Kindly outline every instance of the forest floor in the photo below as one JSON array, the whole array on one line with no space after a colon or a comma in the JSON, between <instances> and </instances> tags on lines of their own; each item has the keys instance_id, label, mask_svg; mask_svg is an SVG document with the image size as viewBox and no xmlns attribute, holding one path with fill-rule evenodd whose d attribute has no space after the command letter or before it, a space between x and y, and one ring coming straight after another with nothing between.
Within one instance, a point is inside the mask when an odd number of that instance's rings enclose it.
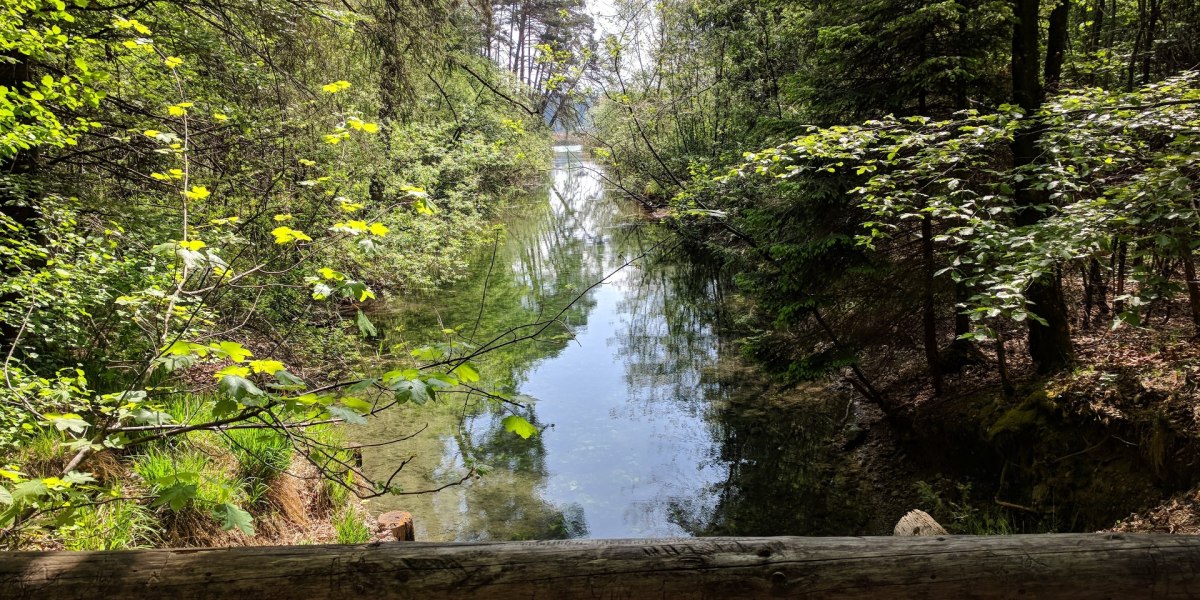
<instances>
[{"instance_id":1,"label":"forest floor","mask_svg":"<svg viewBox=\"0 0 1200 600\"><path fill-rule=\"evenodd\" d=\"M982 348L989 360L947 381L947 393L935 397L918 376L890 381L886 392L893 398L903 398L903 418L888 420L877 407L862 402L847 435L854 460L873 491L874 513L898 516L915 507L931 513L954 533L1021 533L1107 530L1200 533L1200 365L1200 349L1193 344L1191 326L1153 331L1129 327L1088 329L1075 333L1076 364L1072 370L1047 378L1036 376L1027 361L1013 360L1009 370L1015 391L1007 395L1001 391L990 348ZM1010 356L1025 355L1014 340L1006 347Z\"/></svg>"}]
</instances>

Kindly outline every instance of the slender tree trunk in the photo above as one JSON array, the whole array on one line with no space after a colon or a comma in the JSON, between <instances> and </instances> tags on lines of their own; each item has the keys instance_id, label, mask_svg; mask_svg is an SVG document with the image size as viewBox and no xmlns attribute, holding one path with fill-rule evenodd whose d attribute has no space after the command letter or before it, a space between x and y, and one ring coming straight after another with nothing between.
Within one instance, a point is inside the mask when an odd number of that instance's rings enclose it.
<instances>
[{"instance_id":1,"label":"slender tree trunk","mask_svg":"<svg viewBox=\"0 0 1200 600\"><path fill-rule=\"evenodd\" d=\"M939 358L936 311L934 288L934 275L935 271L932 215L924 213L921 224L921 240L923 263L923 300L922 315L924 334L923 344L929 371L935 395L941 395L943 391L943 376Z\"/></svg>"},{"instance_id":2,"label":"slender tree trunk","mask_svg":"<svg viewBox=\"0 0 1200 600\"><path fill-rule=\"evenodd\" d=\"M1102 272L1099 259L1092 258L1090 262L1089 275L1095 295L1094 300L1095 306L1097 307L1098 315L1105 316L1109 315L1108 301L1107 297L1108 293L1107 281Z\"/></svg>"},{"instance_id":3,"label":"slender tree trunk","mask_svg":"<svg viewBox=\"0 0 1200 600\"><path fill-rule=\"evenodd\" d=\"M1095 51L1098 47L1101 41L1101 36L1105 23L1106 10L1105 9L1105 0L1096 0L1092 10L1092 24L1088 44L1086 50L1090 53Z\"/></svg>"},{"instance_id":4,"label":"slender tree trunk","mask_svg":"<svg viewBox=\"0 0 1200 600\"><path fill-rule=\"evenodd\" d=\"M1139 59L1144 48L1144 37L1147 19L1146 0L1138 0L1137 4L1138 8L1138 18L1133 49L1129 58L1129 62L1127 70L1126 89L1131 92L1134 87L1135 83L1135 76Z\"/></svg>"},{"instance_id":5,"label":"slender tree trunk","mask_svg":"<svg viewBox=\"0 0 1200 600\"><path fill-rule=\"evenodd\" d=\"M1107 49L1112 49L1114 45L1115 32L1117 28L1115 24L1118 13L1118 7L1117 0L1111 0L1108 11L1109 19L1109 23L1104 32L1104 38L1103 47Z\"/></svg>"},{"instance_id":6,"label":"slender tree trunk","mask_svg":"<svg viewBox=\"0 0 1200 600\"><path fill-rule=\"evenodd\" d=\"M970 345L970 341L961 337L971 332L971 323L970 316L963 310L959 308L959 304L965 304L971 295L965 284L956 281L954 288L955 304L954 331L955 339L951 346L959 345L960 341L963 345Z\"/></svg>"},{"instance_id":7,"label":"slender tree trunk","mask_svg":"<svg viewBox=\"0 0 1200 600\"><path fill-rule=\"evenodd\" d=\"M1001 384L1002 392L1006 398L1012 396L1014 389L1012 385L1008 374L1007 355L1005 344L1006 340L1002 329L997 326L996 333L996 349L998 374Z\"/></svg>"},{"instance_id":8,"label":"slender tree trunk","mask_svg":"<svg viewBox=\"0 0 1200 600\"><path fill-rule=\"evenodd\" d=\"M1045 86L1052 92L1057 91L1061 77L1062 67L1064 62L1068 39L1068 28L1070 12L1070 0L1058 0L1049 17L1048 37L1046 47L1046 59L1044 72Z\"/></svg>"},{"instance_id":9,"label":"slender tree trunk","mask_svg":"<svg viewBox=\"0 0 1200 600\"><path fill-rule=\"evenodd\" d=\"M1029 318L1029 351L1039 373L1055 372L1068 365L1072 359L1072 353L1069 324L1057 273L1047 273L1029 285L1026 296L1034 312L1044 320L1045 324ZM1039 0L1015 0L1015 21L1012 42L1012 93L1014 102L1025 110L1031 118L1040 107L1043 99L1043 89L1039 80L1040 68L1039 33ZM1017 226L1032 226L1044 218L1038 207L1049 203L1045 191L1033 189L1031 177L1026 177L1015 185L1016 221ZM1014 159L1014 168L1019 170L1039 161L1038 145L1042 130L1035 124L1026 123L1015 135L1011 146Z\"/></svg>"},{"instance_id":10,"label":"slender tree trunk","mask_svg":"<svg viewBox=\"0 0 1200 600\"><path fill-rule=\"evenodd\" d=\"M1182 259L1189 299L1191 315L1194 327L1194 335L1200 338L1200 281L1197 281L1197 276L1193 252L1189 247L1184 251Z\"/></svg>"},{"instance_id":11,"label":"slender tree trunk","mask_svg":"<svg viewBox=\"0 0 1200 600\"><path fill-rule=\"evenodd\" d=\"M1117 265L1115 277L1114 308L1114 313L1118 316L1125 311L1125 303L1123 298L1125 291L1126 268L1127 258L1127 242L1121 242L1118 247L1117 261Z\"/></svg>"},{"instance_id":12,"label":"slender tree trunk","mask_svg":"<svg viewBox=\"0 0 1200 600\"><path fill-rule=\"evenodd\" d=\"M1157 29L1161 14L1161 0L1147 0L1149 7L1149 17L1145 35L1143 56L1142 61L1142 85L1148 84L1151 80L1151 71L1156 53L1155 40L1157 33Z\"/></svg>"},{"instance_id":13,"label":"slender tree trunk","mask_svg":"<svg viewBox=\"0 0 1200 600\"><path fill-rule=\"evenodd\" d=\"M1089 276L1087 267L1080 265L1080 274L1084 292L1083 309L1083 327L1088 330L1091 326L1091 314L1094 301L1094 295L1095 293L1093 280Z\"/></svg>"}]
</instances>

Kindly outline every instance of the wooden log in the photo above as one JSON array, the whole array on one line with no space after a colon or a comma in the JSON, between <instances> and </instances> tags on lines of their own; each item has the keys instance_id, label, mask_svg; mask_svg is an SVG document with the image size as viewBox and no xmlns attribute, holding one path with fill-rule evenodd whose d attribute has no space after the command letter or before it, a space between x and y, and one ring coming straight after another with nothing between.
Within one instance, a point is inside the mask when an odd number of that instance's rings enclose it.
<instances>
[{"instance_id":1,"label":"wooden log","mask_svg":"<svg viewBox=\"0 0 1200 600\"><path fill-rule=\"evenodd\" d=\"M926 512L919 510L912 510L901 518L895 526L893 536L929 536L948 535L947 531Z\"/></svg>"},{"instance_id":2,"label":"wooden log","mask_svg":"<svg viewBox=\"0 0 1200 600\"><path fill-rule=\"evenodd\" d=\"M379 515L376 520L380 533L388 533L397 541L415 541L415 533L412 515L408 512L404 511L389 511Z\"/></svg>"},{"instance_id":3,"label":"wooden log","mask_svg":"<svg viewBox=\"0 0 1200 600\"><path fill-rule=\"evenodd\" d=\"M0 552L0 598L48 600L134 598L208 599L217 598L291 599L512 598L922 598L1180 598L1200 596L1200 537L1120 534L1063 534L1059 535L835 538L722 538L671 540L597 540L556 542L446 543L407 542L351 546L258 547L100 552Z\"/></svg>"}]
</instances>

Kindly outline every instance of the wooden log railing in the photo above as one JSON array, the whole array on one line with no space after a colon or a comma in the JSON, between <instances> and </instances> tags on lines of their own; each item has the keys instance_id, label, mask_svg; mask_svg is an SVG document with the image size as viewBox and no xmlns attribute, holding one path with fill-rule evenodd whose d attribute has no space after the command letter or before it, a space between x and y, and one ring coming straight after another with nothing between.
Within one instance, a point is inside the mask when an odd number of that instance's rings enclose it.
<instances>
[{"instance_id":1,"label":"wooden log railing","mask_svg":"<svg viewBox=\"0 0 1200 600\"><path fill-rule=\"evenodd\" d=\"M180 599L234 598L239 600L453 598L911 598L1187 598L1200 596L1200 537L1112 534L1062 534L1058 535L835 538L720 538L672 540L599 540L548 542L458 543L397 542L354 546L257 547L99 552L0 552L0 599L35 598L40 600L161 598Z\"/></svg>"}]
</instances>

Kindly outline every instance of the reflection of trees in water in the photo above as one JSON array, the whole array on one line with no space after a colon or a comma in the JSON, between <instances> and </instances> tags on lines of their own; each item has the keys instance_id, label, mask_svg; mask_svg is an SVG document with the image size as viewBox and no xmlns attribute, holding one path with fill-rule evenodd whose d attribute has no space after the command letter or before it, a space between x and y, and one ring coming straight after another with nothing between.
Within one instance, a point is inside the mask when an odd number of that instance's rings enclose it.
<instances>
[{"instance_id":1,"label":"reflection of trees in water","mask_svg":"<svg viewBox=\"0 0 1200 600\"><path fill-rule=\"evenodd\" d=\"M548 189L535 193L532 201L512 206L505 220L506 224L493 264L491 243L484 246L466 278L449 291L419 297L404 303L397 311L376 316L384 328L386 344L407 342L413 346L439 340L435 333L445 327L458 328L463 336L474 332L473 341L482 342L517 327L550 318L577 299L581 292L606 274L603 247L598 247L591 232L604 229L621 218L617 204L602 200L603 189L593 172L560 164ZM588 296L577 300L560 318L561 326L551 327L542 339L500 348L487 354L480 362L492 378L515 388L535 363L554 356L569 342L564 329L585 326L594 301Z\"/></svg>"},{"instance_id":2,"label":"reflection of trees in water","mask_svg":"<svg viewBox=\"0 0 1200 600\"><path fill-rule=\"evenodd\" d=\"M775 406L768 393L747 395L744 389L731 401L712 414L712 422L718 434L719 460L728 465L728 478L712 490L716 500L714 505L700 508L681 504L671 507L679 525L695 535L845 535L864 532L868 521L865 483L857 479L834 440L840 426L839 418L845 409L844 400L805 398L794 406Z\"/></svg>"},{"instance_id":3,"label":"reflection of trees in water","mask_svg":"<svg viewBox=\"0 0 1200 600\"><path fill-rule=\"evenodd\" d=\"M775 401L761 373L743 366L720 330L726 283L701 260L690 260L673 252L659 252L610 280L621 292L618 323L611 339L624 363L628 397L640 410L664 416L664 428L675 414L703 417L707 430L694 433L715 443L709 456L697 458L711 485L664 487L664 495L630 509L660 518L664 514L686 531L702 535L823 534L856 532L864 526L859 488L830 445L846 406L838 401L807 398L787 406ZM549 318L617 266L658 242L664 234L658 227L628 224L618 203L604 200L600 183L592 172L560 165L545 196L514 208L492 266L490 245L475 262L468 278L451 292L394 315L391 332L401 325L413 346L422 344L421 334L455 326L468 336L479 318L475 341L487 340L511 328ZM426 471L429 484L458 478L468 461L494 467L481 481L443 493L433 503L448 535L461 539L521 539L578 537L588 532L581 505L554 506L542 499L548 477L545 446L538 435L525 441L504 430L501 420L511 408L477 400L462 407L441 407L436 442L425 451L434 455ZM568 343L567 335L551 335L541 341L516 344L491 352L479 362L483 374L510 391L517 389L538 362L557 355ZM563 315L562 322L572 329L585 326L595 302L585 297ZM537 425L535 403L521 413ZM429 414L416 409L410 418L420 420ZM486 303L479 313L486 282Z\"/></svg>"},{"instance_id":4,"label":"reflection of trees in water","mask_svg":"<svg viewBox=\"0 0 1200 600\"><path fill-rule=\"evenodd\" d=\"M703 400L710 386L700 377L705 369L717 362L719 343L717 329L720 285L715 272L672 255L657 255L646 264L640 265L622 282L624 298L617 309L625 316L622 329L616 332L615 340L625 361L627 382L631 398L640 398L649 403L668 402L687 405L676 407L694 413L703 409Z\"/></svg>"},{"instance_id":5,"label":"reflection of trees in water","mask_svg":"<svg viewBox=\"0 0 1200 600\"><path fill-rule=\"evenodd\" d=\"M671 410L703 415L715 446L710 462L724 467L726 478L697 496L661 498L671 521L694 535L830 535L860 532L867 526L862 485L854 477L835 442L845 410L845 400L807 396L796 390L782 394L772 389L764 374L743 364L729 341L722 340L720 328L726 281L703 264L669 256L643 268L626 282L625 323L615 338L626 361L629 395L651 405L669 402Z\"/></svg>"},{"instance_id":6,"label":"reflection of trees in water","mask_svg":"<svg viewBox=\"0 0 1200 600\"><path fill-rule=\"evenodd\" d=\"M476 532L480 539L565 539L586 536L587 528L582 506L575 504L557 507L543 500L539 492L548 474L545 463L546 452L540 435L524 440L504 430L501 420L506 413L492 409L480 414L460 434L459 445L480 463L490 466L493 470L474 486L469 508L464 515L469 522L461 531ZM532 424L539 425L534 408L529 407L522 413Z\"/></svg>"},{"instance_id":7,"label":"reflection of trees in water","mask_svg":"<svg viewBox=\"0 0 1200 600\"><path fill-rule=\"evenodd\" d=\"M444 327L455 328L478 343L524 325L549 319L575 300L588 287L606 275L606 252L600 236L623 217L617 204L603 199L604 188L592 170L572 168L560 159L548 190L536 194L531 202L514 206L492 261L493 245L487 245L465 279L450 292L422 298L375 318L385 331L385 345L417 346L443 340L436 334ZM555 539L585 536L588 530L581 505L552 506L540 497L547 477L544 446L539 436L524 440L504 429L501 421L512 409L477 399L466 403L461 412L443 410L432 417L447 421L436 428L444 436L442 456L431 457L422 476L432 485L457 478L464 467L456 458L451 466L436 462L450 456L466 457L493 468L484 478L457 492L462 504L461 521L452 527L458 539ZM557 355L569 342L568 328L584 327L595 301L585 296L574 303L542 339L506 346L485 354L478 362L482 375L500 390L513 393L537 363ZM538 424L534 405L520 411L531 423ZM393 463L408 457L397 455ZM459 427L460 414L466 421Z\"/></svg>"}]
</instances>

